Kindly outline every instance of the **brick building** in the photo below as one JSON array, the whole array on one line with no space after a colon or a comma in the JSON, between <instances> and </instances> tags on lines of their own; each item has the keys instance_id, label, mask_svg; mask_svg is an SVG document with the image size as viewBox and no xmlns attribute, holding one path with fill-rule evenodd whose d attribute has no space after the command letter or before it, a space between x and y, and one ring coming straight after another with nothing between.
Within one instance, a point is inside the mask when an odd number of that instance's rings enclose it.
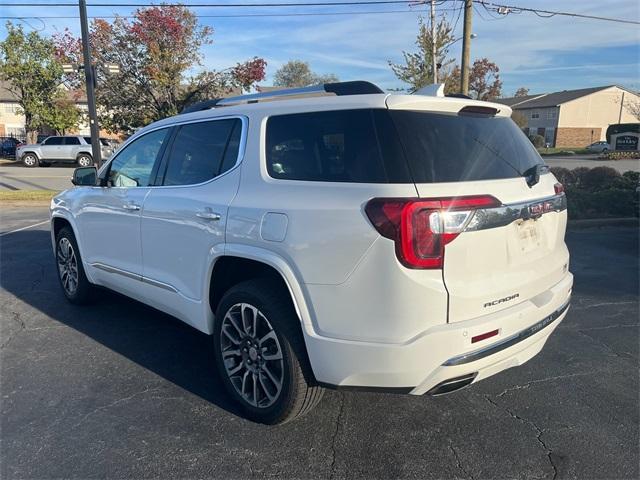
<instances>
[{"instance_id":1,"label":"brick building","mask_svg":"<svg viewBox=\"0 0 640 480\"><path fill-rule=\"evenodd\" d=\"M631 114L629 106L640 101L638 94L614 85L564 91L520 97L501 98L495 101L509 106L515 111L521 112L527 120L527 126L524 130L529 135L539 134L545 138L545 142L555 147L583 147L597 141L604 140L607 127L612 124L638 122L639 120Z\"/></svg>"}]
</instances>

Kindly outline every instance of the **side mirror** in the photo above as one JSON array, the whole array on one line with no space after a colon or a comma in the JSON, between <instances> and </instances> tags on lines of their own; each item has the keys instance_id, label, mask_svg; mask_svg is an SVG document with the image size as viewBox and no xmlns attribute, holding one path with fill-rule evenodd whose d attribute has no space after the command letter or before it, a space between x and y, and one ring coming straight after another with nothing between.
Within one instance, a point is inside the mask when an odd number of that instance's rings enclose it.
<instances>
[{"instance_id":1,"label":"side mirror","mask_svg":"<svg viewBox=\"0 0 640 480\"><path fill-rule=\"evenodd\" d=\"M80 186L95 186L97 181L97 169L94 165L89 167L80 167L75 169L73 174L72 181L73 185Z\"/></svg>"}]
</instances>

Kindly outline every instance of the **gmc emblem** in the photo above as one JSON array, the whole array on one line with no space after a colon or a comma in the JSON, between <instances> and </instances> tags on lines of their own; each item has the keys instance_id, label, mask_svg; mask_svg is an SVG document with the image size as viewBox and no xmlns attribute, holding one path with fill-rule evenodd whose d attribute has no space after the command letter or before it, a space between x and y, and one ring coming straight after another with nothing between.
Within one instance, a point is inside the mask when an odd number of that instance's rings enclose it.
<instances>
[{"instance_id":1,"label":"gmc emblem","mask_svg":"<svg viewBox=\"0 0 640 480\"><path fill-rule=\"evenodd\" d=\"M541 217L545 213L553 211L554 207L553 202L546 201L541 203L532 204L528 206L527 217L531 219L536 219Z\"/></svg>"}]
</instances>

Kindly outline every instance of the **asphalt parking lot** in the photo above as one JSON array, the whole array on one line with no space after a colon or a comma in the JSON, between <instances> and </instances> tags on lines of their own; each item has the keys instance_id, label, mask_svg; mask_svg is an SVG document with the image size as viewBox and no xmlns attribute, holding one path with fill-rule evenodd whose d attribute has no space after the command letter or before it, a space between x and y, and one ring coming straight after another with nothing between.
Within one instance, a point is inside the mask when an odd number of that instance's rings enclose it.
<instances>
[{"instance_id":1,"label":"asphalt parking lot","mask_svg":"<svg viewBox=\"0 0 640 480\"><path fill-rule=\"evenodd\" d=\"M216 377L209 338L174 319L128 299L105 292L94 306L78 307L66 304L56 280L47 224L7 233L47 219L46 208L0 208L1 314L1 478L92 478L96 477L247 478L549 478L639 478L639 389L638 232L636 228L604 227L569 231L568 238L576 280L572 308L541 354L523 366L505 372L455 394L439 398L329 391L317 409L299 421L279 427L256 425L238 417Z\"/></svg>"},{"instance_id":2,"label":"asphalt parking lot","mask_svg":"<svg viewBox=\"0 0 640 480\"><path fill-rule=\"evenodd\" d=\"M47 168L26 168L21 163L13 161L0 160L0 191L15 190L63 190L72 187L71 180L74 165L64 165L66 164L53 165Z\"/></svg>"}]
</instances>

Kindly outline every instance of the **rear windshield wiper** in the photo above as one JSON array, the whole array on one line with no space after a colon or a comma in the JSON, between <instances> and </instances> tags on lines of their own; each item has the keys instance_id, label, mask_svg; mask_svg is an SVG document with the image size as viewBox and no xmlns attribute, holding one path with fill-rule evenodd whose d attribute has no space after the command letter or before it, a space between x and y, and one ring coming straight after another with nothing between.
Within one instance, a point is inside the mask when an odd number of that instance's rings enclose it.
<instances>
[{"instance_id":1,"label":"rear windshield wiper","mask_svg":"<svg viewBox=\"0 0 640 480\"><path fill-rule=\"evenodd\" d=\"M530 188L539 183L540 175L548 172L550 168L546 165L542 164L537 164L532 167L524 171L524 172L520 175L526 179L527 184Z\"/></svg>"}]
</instances>

